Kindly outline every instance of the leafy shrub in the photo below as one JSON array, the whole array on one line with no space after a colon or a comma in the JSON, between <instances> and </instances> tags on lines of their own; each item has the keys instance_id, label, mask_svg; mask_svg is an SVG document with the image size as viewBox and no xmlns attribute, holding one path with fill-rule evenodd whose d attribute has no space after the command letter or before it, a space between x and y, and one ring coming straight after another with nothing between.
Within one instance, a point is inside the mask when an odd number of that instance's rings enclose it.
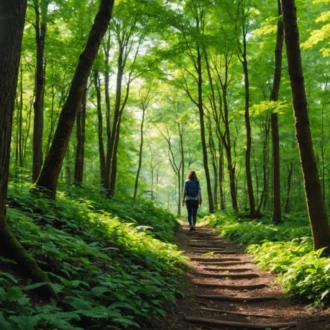
<instances>
[{"instance_id":1,"label":"leafy shrub","mask_svg":"<svg viewBox=\"0 0 330 330\"><path fill-rule=\"evenodd\" d=\"M259 221L242 218L235 218L233 214L222 213L210 216L204 218L205 223L216 229L221 234L227 238L237 243L247 246L247 252L253 254L259 266L264 269L276 272L280 274L278 280L286 292L292 296L302 298L312 302L316 305L321 305L330 301L330 258L322 257L322 250L317 251L313 251L313 244L308 223L305 219L289 218L284 224L278 225L273 224L269 218L264 218Z\"/></svg>"},{"instance_id":2,"label":"leafy shrub","mask_svg":"<svg viewBox=\"0 0 330 330\"><path fill-rule=\"evenodd\" d=\"M159 235L161 225L154 225L154 221L158 220L158 210L148 204L135 202L134 206L139 215L138 219L132 218L134 211L128 211L124 220L114 212L109 213L110 208L102 209L104 205L113 203L103 197L94 198L96 194L87 191L75 200L69 199L67 193L60 193L57 202L48 200L37 194L31 195L11 188L8 202L9 206L8 213L10 225L21 243L35 258L41 268L45 270L63 301L59 304L53 301L49 303L44 302L36 304L31 298L32 289L44 283L28 284L24 278L15 276L15 267L9 259L1 258L0 277L0 328L9 329L110 329L139 328L139 323L151 320L154 316L164 316L163 306L167 302L173 302L176 295L181 293L178 287L178 276L182 273L184 258L174 245L155 239L156 234L141 230L138 225L143 224L143 214L150 216L148 220L152 226L157 228ZM173 240L175 221L172 215L162 211L160 215L160 221L167 220L171 229L167 235L167 240ZM124 215L128 204L124 204L122 213Z\"/></svg>"}]
</instances>

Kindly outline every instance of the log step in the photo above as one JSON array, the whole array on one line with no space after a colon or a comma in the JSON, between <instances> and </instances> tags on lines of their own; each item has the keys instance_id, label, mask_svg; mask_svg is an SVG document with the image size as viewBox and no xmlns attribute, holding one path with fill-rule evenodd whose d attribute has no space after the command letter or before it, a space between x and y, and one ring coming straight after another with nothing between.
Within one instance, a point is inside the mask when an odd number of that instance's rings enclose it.
<instances>
[{"instance_id":1,"label":"log step","mask_svg":"<svg viewBox=\"0 0 330 330\"><path fill-rule=\"evenodd\" d=\"M244 312L237 312L224 310L211 308L204 307L200 307L201 312L202 311L206 311L219 313L228 314L239 315L251 317L271 318L280 318L284 316L282 315L267 315L259 314Z\"/></svg>"},{"instance_id":2,"label":"log step","mask_svg":"<svg viewBox=\"0 0 330 330\"><path fill-rule=\"evenodd\" d=\"M241 259L239 258L233 258L235 257L229 258L219 258L201 257L191 257L193 258L189 258L193 261L210 262L212 263L219 262L234 261L241 262Z\"/></svg>"},{"instance_id":3,"label":"log step","mask_svg":"<svg viewBox=\"0 0 330 330\"><path fill-rule=\"evenodd\" d=\"M211 249L213 250L207 249L196 249L198 250L194 250L189 253L198 254L204 254L211 253L212 251L212 255L210 254L209 254L210 256L221 255L223 253L223 249Z\"/></svg>"},{"instance_id":4,"label":"log step","mask_svg":"<svg viewBox=\"0 0 330 330\"><path fill-rule=\"evenodd\" d=\"M224 300L226 301L250 303L257 302L274 300L278 300L280 298L273 296L268 296L248 297L237 296L219 295L197 295L197 298L203 299L218 300Z\"/></svg>"},{"instance_id":5,"label":"log step","mask_svg":"<svg viewBox=\"0 0 330 330\"><path fill-rule=\"evenodd\" d=\"M201 265L213 265L211 266L215 265L228 266L235 266L243 264L251 264L252 262L243 261L229 262L214 262L210 261L212 262L200 262Z\"/></svg>"},{"instance_id":6,"label":"log step","mask_svg":"<svg viewBox=\"0 0 330 330\"><path fill-rule=\"evenodd\" d=\"M226 249L223 247L210 247L212 248L206 247L194 247L194 250L199 251L215 252L219 251L220 252L224 251Z\"/></svg>"},{"instance_id":7,"label":"log step","mask_svg":"<svg viewBox=\"0 0 330 330\"><path fill-rule=\"evenodd\" d=\"M277 329L285 327L291 327L297 324L295 323L297 322L277 323L264 324L259 324L244 322L237 322L221 320L205 318L197 317L190 317L186 316L185 318L188 322L195 323L199 323L216 326L219 325L227 327L231 327L247 329L263 329L268 328L273 329Z\"/></svg>"},{"instance_id":8,"label":"log step","mask_svg":"<svg viewBox=\"0 0 330 330\"><path fill-rule=\"evenodd\" d=\"M218 238L208 238L207 240L205 239L194 239L190 240L190 242L195 243L210 243L208 242L217 243L222 243L220 244L224 243L224 241Z\"/></svg>"},{"instance_id":9,"label":"log step","mask_svg":"<svg viewBox=\"0 0 330 330\"><path fill-rule=\"evenodd\" d=\"M227 247L223 246L222 246L218 244L207 244L193 243L189 243L188 245L189 247L204 248L211 248L209 249L215 248L219 249L220 248L224 249Z\"/></svg>"},{"instance_id":10,"label":"log step","mask_svg":"<svg viewBox=\"0 0 330 330\"><path fill-rule=\"evenodd\" d=\"M203 270L210 271L222 272L235 273L240 273L247 272L253 270L250 268L230 268L218 267L220 268L214 267L204 267Z\"/></svg>"},{"instance_id":11,"label":"log step","mask_svg":"<svg viewBox=\"0 0 330 330\"><path fill-rule=\"evenodd\" d=\"M215 283L204 283L193 281L193 283L199 286L207 287L211 287L223 289L236 290L251 290L260 289L268 287L267 285L263 283L250 285L231 285Z\"/></svg>"},{"instance_id":12,"label":"log step","mask_svg":"<svg viewBox=\"0 0 330 330\"><path fill-rule=\"evenodd\" d=\"M197 274L204 277L213 278L217 278L221 279L225 278L232 279L251 279L260 277L259 275L254 273L244 274L228 274L210 273L201 272L197 273Z\"/></svg>"}]
</instances>

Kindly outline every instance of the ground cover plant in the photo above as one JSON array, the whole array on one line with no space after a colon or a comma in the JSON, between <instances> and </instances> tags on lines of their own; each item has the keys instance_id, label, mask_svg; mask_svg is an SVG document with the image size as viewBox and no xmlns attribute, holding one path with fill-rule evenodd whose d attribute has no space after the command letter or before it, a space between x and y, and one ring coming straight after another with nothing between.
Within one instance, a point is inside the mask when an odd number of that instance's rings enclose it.
<instances>
[{"instance_id":1,"label":"ground cover plant","mask_svg":"<svg viewBox=\"0 0 330 330\"><path fill-rule=\"evenodd\" d=\"M208 216L203 218L204 223L216 229L220 234L236 243L241 244L247 247L247 252L251 253L260 266L264 269L279 273L278 281L289 295L309 301L316 305L321 306L330 303L330 258L323 255L323 248L317 251L313 251L313 244L310 232L308 220L303 218L300 215L287 217L284 223L280 225L274 225L269 217L264 217L258 220L252 220L245 217L237 217L232 214L223 212L215 215Z\"/></svg>"},{"instance_id":2,"label":"ground cover plant","mask_svg":"<svg viewBox=\"0 0 330 330\"><path fill-rule=\"evenodd\" d=\"M139 228L144 224L133 218L129 223L127 217L124 221L114 213L110 214L107 210L99 208L101 197L97 202L93 203L93 195L86 190L78 200L70 200L64 192L60 193L56 202L44 198L40 195L24 193L20 190L12 188L8 200L8 211L9 221L15 233L29 253L34 256L41 268L46 271L55 289L62 298L61 302L47 301L37 295L34 289L41 287L44 283L32 283L16 270L15 264L11 259L1 258L0 277L1 284L0 293L0 329L108 329L139 328L139 324L150 321L153 317L164 315L164 303L173 302L176 294L180 294L177 283L178 275L182 272L184 259L174 245L154 238L154 234ZM149 225L153 224L152 220L164 221L163 216L175 228L175 219L169 214L164 212L160 213L160 219L156 219L158 210L147 203L140 203L139 212L149 216ZM104 204L112 204L108 198Z\"/></svg>"}]
</instances>

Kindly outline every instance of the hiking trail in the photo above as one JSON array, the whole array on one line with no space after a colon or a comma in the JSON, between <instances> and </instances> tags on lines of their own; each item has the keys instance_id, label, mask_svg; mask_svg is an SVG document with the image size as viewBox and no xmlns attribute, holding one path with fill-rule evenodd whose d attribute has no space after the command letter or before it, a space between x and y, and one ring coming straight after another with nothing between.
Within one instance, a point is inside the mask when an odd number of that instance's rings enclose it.
<instances>
[{"instance_id":1,"label":"hiking trail","mask_svg":"<svg viewBox=\"0 0 330 330\"><path fill-rule=\"evenodd\" d=\"M153 325L142 329L152 329L163 330L167 329L180 330L201 330L224 329L228 330L241 329L273 329L326 330L330 322L330 314L324 310L316 310L305 304L300 303L285 296L275 281L277 277L269 272L260 270L249 254L244 253L243 248L227 241L221 237L212 229L205 227L197 227L195 232L191 232L186 224L182 222L177 237L179 248L183 250L190 259L186 273L182 282L182 287L185 297L177 299L176 305L169 307L166 318L154 320Z\"/></svg>"}]
</instances>

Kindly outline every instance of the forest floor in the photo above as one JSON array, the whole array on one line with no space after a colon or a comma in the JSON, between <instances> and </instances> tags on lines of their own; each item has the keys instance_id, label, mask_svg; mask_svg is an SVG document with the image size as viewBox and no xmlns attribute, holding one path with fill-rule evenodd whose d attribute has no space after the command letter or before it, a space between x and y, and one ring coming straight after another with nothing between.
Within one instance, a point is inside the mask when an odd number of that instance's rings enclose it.
<instances>
[{"instance_id":1,"label":"forest floor","mask_svg":"<svg viewBox=\"0 0 330 330\"><path fill-rule=\"evenodd\" d=\"M214 230L204 227L197 227L195 232L190 232L186 224L182 223L177 235L177 242L180 247L190 259L187 270L182 280L182 290L185 294L184 298L179 298L176 303L168 308L166 318L154 320L151 326L141 328L145 330L153 329L162 330L201 330L224 329L230 330L237 329L264 329L268 330L279 329L320 330L330 329L330 313L323 309L316 309L310 306L286 297L276 283L276 275L262 270L254 263L250 255L245 253L241 247L227 241L218 235Z\"/></svg>"}]
</instances>

